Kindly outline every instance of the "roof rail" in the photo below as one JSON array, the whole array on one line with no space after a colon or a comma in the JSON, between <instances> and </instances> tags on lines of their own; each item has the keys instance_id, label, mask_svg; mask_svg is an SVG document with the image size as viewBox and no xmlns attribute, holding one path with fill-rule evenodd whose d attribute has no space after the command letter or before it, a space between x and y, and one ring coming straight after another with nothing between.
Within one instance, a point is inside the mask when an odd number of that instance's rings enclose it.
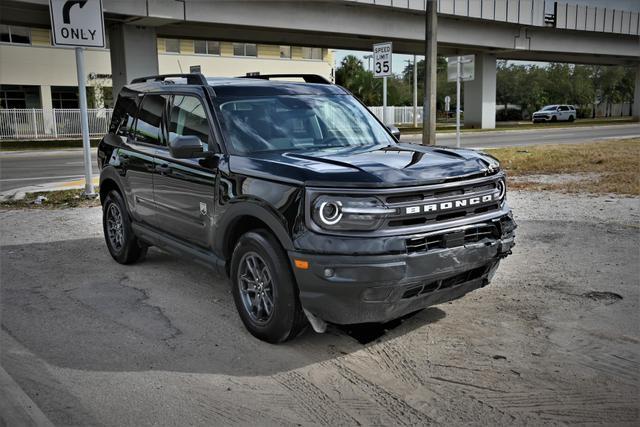
<instances>
[{"instance_id":1,"label":"roof rail","mask_svg":"<svg viewBox=\"0 0 640 427\"><path fill-rule=\"evenodd\" d=\"M328 80L320 75L314 74L274 74L263 74L252 72L253 73L248 73L244 76L240 76L239 78L248 78L268 80L282 78L299 78L303 79L305 83L329 84L333 84Z\"/></svg>"},{"instance_id":2,"label":"roof rail","mask_svg":"<svg viewBox=\"0 0 640 427\"><path fill-rule=\"evenodd\" d=\"M187 84L201 85L205 86L209 84L208 83L205 77L200 73L192 73L188 74L173 74L155 75L143 77L136 78L131 81L131 84L137 83L152 82L161 82L173 78L183 78L187 80Z\"/></svg>"}]
</instances>

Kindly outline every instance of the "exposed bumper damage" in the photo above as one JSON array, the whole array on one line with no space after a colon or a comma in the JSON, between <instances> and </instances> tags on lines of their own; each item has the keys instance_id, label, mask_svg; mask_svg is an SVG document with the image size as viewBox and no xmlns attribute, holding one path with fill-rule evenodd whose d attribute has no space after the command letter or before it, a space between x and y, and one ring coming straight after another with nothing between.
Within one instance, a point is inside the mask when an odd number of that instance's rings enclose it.
<instances>
[{"instance_id":1,"label":"exposed bumper damage","mask_svg":"<svg viewBox=\"0 0 640 427\"><path fill-rule=\"evenodd\" d=\"M441 230L437 233L430 233L428 243L414 251L407 246L403 253L376 255L353 255L358 249L340 254L314 254L303 252L289 252L291 258L302 258L309 261L309 270L294 269L300 292L301 302L306 312L324 321L339 324L347 324L371 322L384 322L426 307L459 298L469 292L488 285L501 259L509 255L514 244L514 232L516 225L510 213L486 223L469 225L463 228ZM396 237L405 243L424 236ZM337 239L336 246L341 248L348 244L348 239ZM493 227L491 233L479 234L477 230Z\"/></svg>"}]
</instances>

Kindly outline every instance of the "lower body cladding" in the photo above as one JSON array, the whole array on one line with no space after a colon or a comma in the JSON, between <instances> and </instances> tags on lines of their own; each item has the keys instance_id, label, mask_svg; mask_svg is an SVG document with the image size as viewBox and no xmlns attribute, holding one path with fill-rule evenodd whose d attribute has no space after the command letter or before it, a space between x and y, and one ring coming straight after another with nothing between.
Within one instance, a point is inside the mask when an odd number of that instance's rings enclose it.
<instances>
[{"instance_id":1,"label":"lower body cladding","mask_svg":"<svg viewBox=\"0 0 640 427\"><path fill-rule=\"evenodd\" d=\"M444 230L424 236L410 236L398 237L407 240L407 252L400 254L377 255L315 254L292 252L288 255L293 259L303 259L308 261L308 269L294 269L300 293L301 303L315 329L320 332L323 327L317 327L318 323L329 322L339 324L349 324L373 322L385 322L433 305L456 299L474 290L488 285L499 264L500 260L510 254L514 243L514 231L516 226L510 214L487 223L475 224L459 229ZM409 246L417 240L422 241L422 246Z\"/></svg>"}]
</instances>

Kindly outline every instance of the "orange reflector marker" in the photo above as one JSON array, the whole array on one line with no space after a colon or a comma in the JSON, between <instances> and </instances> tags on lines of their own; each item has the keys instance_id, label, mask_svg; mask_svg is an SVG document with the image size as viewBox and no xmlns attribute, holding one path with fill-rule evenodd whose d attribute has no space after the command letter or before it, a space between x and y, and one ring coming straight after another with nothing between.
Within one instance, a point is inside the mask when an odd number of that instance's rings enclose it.
<instances>
[{"instance_id":1,"label":"orange reflector marker","mask_svg":"<svg viewBox=\"0 0 640 427\"><path fill-rule=\"evenodd\" d=\"M305 260L294 259L294 263L297 268L305 270L309 269L309 262Z\"/></svg>"}]
</instances>

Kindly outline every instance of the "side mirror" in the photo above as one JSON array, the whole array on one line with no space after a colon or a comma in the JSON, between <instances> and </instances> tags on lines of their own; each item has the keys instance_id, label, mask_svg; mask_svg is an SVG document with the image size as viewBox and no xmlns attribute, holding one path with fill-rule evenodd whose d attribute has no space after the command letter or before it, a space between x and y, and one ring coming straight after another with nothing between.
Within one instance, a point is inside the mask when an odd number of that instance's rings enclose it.
<instances>
[{"instance_id":1,"label":"side mirror","mask_svg":"<svg viewBox=\"0 0 640 427\"><path fill-rule=\"evenodd\" d=\"M387 127L396 140L400 140L401 133L399 129L396 127L392 125L388 125Z\"/></svg>"},{"instance_id":2,"label":"side mirror","mask_svg":"<svg viewBox=\"0 0 640 427\"><path fill-rule=\"evenodd\" d=\"M185 136L177 136L169 145L169 150L173 158L184 159L201 158L205 157L202 142L197 136L191 135Z\"/></svg>"}]
</instances>

